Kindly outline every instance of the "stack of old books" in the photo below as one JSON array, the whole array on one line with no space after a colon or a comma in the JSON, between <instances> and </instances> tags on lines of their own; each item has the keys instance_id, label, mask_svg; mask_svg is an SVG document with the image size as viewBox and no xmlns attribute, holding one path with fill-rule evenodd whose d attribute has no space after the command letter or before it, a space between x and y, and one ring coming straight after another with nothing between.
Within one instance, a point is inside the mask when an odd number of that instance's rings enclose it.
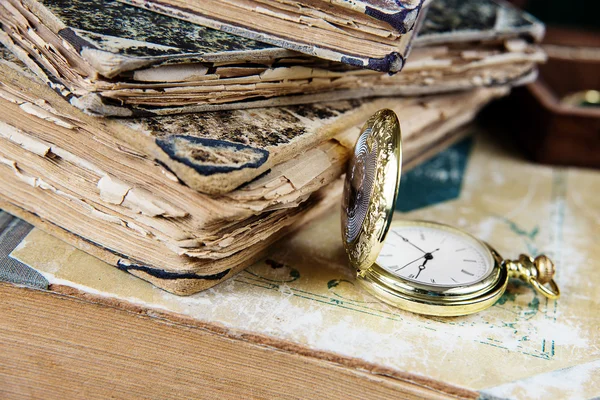
<instances>
[{"instance_id":1,"label":"stack of old books","mask_svg":"<svg viewBox=\"0 0 600 400\"><path fill-rule=\"evenodd\" d=\"M149 0L110 1L2 0L0 4L1 43L0 82L0 206L115 266L176 294L191 294L221 282L263 256L273 242L339 203L341 174L362 123L379 108L390 108L399 115L403 132L405 165L411 166L461 137L460 127L471 120L480 108L518 84L531 81L544 55L536 45L544 28L529 16L495 1L423 0L334 2L322 0Z\"/></svg>"}]
</instances>

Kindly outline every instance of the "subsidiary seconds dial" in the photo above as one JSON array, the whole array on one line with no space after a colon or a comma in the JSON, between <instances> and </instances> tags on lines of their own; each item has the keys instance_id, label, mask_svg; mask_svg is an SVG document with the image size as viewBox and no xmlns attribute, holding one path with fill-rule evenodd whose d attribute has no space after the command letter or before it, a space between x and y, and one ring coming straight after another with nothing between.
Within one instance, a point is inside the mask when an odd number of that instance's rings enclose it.
<instances>
[{"instance_id":1,"label":"subsidiary seconds dial","mask_svg":"<svg viewBox=\"0 0 600 400\"><path fill-rule=\"evenodd\" d=\"M393 225L388 233L376 262L379 266L391 273L404 279L426 285L448 287L471 285L482 280L489 275L492 269L494 262L490 253L481 242L453 228L441 225L430 225L422 224L405 224Z\"/></svg>"}]
</instances>

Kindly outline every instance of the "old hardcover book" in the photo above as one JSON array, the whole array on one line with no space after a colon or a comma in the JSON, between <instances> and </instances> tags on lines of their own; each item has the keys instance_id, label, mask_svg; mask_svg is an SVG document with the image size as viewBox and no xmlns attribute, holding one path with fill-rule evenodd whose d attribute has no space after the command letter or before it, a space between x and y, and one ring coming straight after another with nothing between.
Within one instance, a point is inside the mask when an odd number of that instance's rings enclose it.
<instances>
[{"instance_id":1,"label":"old hardcover book","mask_svg":"<svg viewBox=\"0 0 600 400\"><path fill-rule=\"evenodd\" d=\"M387 72L396 72L402 69L418 24L424 14L426 0L375 1L371 0L352 1L302 0L298 1L280 0L226 0L182 1L178 0L144 1L128 0L129 3L190 20L195 23L321 58L360 67Z\"/></svg>"},{"instance_id":2,"label":"old hardcover book","mask_svg":"<svg viewBox=\"0 0 600 400\"><path fill-rule=\"evenodd\" d=\"M600 309L598 259L600 175L589 170L533 165L499 142L498 133L478 130L472 139L466 139L404 175L399 206L420 202L421 207L397 214L396 218L433 220L460 227L485 240L508 257L529 252L549 254L555 262L562 294L559 300L549 300L517 282L510 282L506 294L492 307L478 314L448 318L418 316L383 304L361 289L346 259L341 238L339 214L332 212L275 246L267 259L208 291L184 298L165 293L96 259L47 234L0 217L0 238L14 238L13 243L0 242L0 250L12 255L0 264L22 273L37 290L0 284L0 352L4 369L0 377L0 397L170 398L269 399L473 399L488 400L529 399L595 399L600 393ZM411 181L418 181L421 190L411 190ZM11 228L10 234L3 234L2 225Z\"/></svg>"},{"instance_id":3,"label":"old hardcover book","mask_svg":"<svg viewBox=\"0 0 600 400\"><path fill-rule=\"evenodd\" d=\"M227 130L248 121L238 115L230 116L226 124L210 124L211 118L221 121L228 116L174 116L161 123L178 131L185 127L186 135L174 134L156 137L148 127L156 127L152 119L127 121L99 119L87 115L70 106L63 98L11 61L3 61L0 65L0 104L5 111L0 117L0 179L3 189L0 195L4 208L70 241L114 265L175 293L188 294L204 289L232 276L263 255L268 246L278 238L324 210L339 198L339 178L361 124L376 109L386 107L395 109L403 121L407 160L414 160L439 146L444 146L456 136L455 129L470 120L478 109L493 98L506 93L506 88L481 89L474 92L419 99L384 99L365 105L328 105L303 108L295 125L302 124L301 135L309 128L313 129L312 142L293 153L281 155L260 178L217 196L203 194L185 185L185 171L172 162L190 165L185 157L202 165L208 176L214 176L213 186L228 185L226 180L214 178L224 162L232 160L244 165L245 160L268 152L261 141L289 143L295 131L287 132L286 121L275 118L290 111L268 109L255 111L253 116L274 133L254 129L239 139L259 141L258 147L218 141L224 135L241 135ZM314 129L321 127L328 133L319 138ZM163 153L162 157L149 144L156 143Z\"/></svg>"},{"instance_id":4,"label":"old hardcover book","mask_svg":"<svg viewBox=\"0 0 600 400\"><path fill-rule=\"evenodd\" d=\"M381 108L397 108L399 104L410 108L406 111L417 113L421 110L431 117L423 119L425 124L440 120L450 114L464 122L473 115L479 107L493 97L506 92L505 87L487 90L459 94L457 98L470 99L460 103L445 102L448 97L422 99L418 98L407 98L400 101L396 98L341 101L310 105L203 113L131 119L104 119L88 118L89 123L99 127L109 126L115 135L143 153L150 155L176 174L178 178L192 188L205 193L222 194L232 191L301 152L305 152L343 132L356 129L372 114ZM22 73L27 68L9 52L4 51L5 64ZM50 102L55 109L64 109L66 113L70 112L67 104L54 96ZM439 102L446 114L440 112ZM437 106L428 106L429 101Z\"/></svg>"},{"instance_id":5,"label":"old hardcover book","mask_svg":"<svg viewBox=\"0 0 600 400\"><path fill-rule=\"evenodd\" d=\"M99 1L78 0L73 2L38 0L10 0L0 4L0 41L9 48L42 79L76 106L90 114L116 116L144 116L215 110L252 108L391 95L412 96L527 82L534 78L536 64L544 60L544 55L532 42L541 35L541 25L526 14L517 11L505 3L439 0L432 5L402 74L393 75L320 59L212 29L111 0Z\"/></svg>"}]
</instances>

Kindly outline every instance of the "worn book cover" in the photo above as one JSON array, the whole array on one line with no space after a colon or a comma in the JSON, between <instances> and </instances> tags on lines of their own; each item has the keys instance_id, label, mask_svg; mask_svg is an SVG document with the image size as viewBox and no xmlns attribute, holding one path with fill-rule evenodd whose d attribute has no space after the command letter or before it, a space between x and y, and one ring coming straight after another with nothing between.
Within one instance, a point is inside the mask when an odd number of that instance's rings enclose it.
<instances>
[{"instance_id":1,"label":"worn book cover","mask_svg":"<svg viewBox=\"0 0 600 400\"><path fill-rule=\"evenodd\" d=\"M313 56L354 66L386 72L397 72L401 70L410 49L410 44L419 21L424 15L425 5L423 0L400 0L393 2L365 0L352 2L340 1L308 0L293 1L281 0L263 0L187 1L173 0L147 1L127 0L128 3L189 20L195 23L248 38L254 39Z\"/></svg>"},{"instance_id":2,"label":"worn book cover","mask_svg":"<svg viewBox=\"0 0 600 400\"><path fill-rule=\"evenodd\" d=\"M495 40L522 37L534 42L540 42L544 35L545 27L541 22L531 15L515 7L503 0L437 0L432 2L427 17L424 21L414 42L415 46L422 46L435 43L461 42L466 43L476 41Z\"/></svg>"},{"instance_id":3,"label":"worn book cover","mask_svg":"<svg viewBox=\"0 0 600 400\"><path fill-rule=\"evenodd\" d=\"M544 59L544 54L529 40L539 30L538 23L507 5L488 0L475 7L472 3L441 0L433 5L415 42L415 47L402 73L392 75L319 59L194 24L111 0L98 2L82 0L67 3L42 0L11 0L0 5L0 41L9 48L42 79L76 106L90 114L116 116L140 116L311 103L322 101L392 95L410 96L471 89L476 87L523 83L535 78L535 65Z\"/></svg>"}]
</instances>

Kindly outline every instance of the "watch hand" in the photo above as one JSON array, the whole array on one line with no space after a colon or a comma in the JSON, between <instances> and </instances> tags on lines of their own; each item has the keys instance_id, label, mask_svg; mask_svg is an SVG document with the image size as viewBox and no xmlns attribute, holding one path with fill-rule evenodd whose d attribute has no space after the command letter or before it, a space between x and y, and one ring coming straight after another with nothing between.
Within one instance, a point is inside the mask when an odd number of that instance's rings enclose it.
<instances>
[{"instance_id":1,"label":"watch hand","mask_svg":"<svg viewBox=\"0 0 600 400\"><path fill-rule=\"evenodd\" d=\"M403 269L413 263L425 257L425 255L422 256L408 263L400 268L399 268L395 270L396 272Z\"/></svg>"},{"instance_id":2,"label":"watch hand","mask_svg":"<svg viewBox=\"0 0 600 400\"><path fill-rule=\"evenodd\" d=\"M419 275L426 267L426 263L431 259L433 258L430 256L431 258L427 257L426 256L426 260L423 263L423 264L419 266L419 271L415 277L414 279L417 279ZM430 253L426 253L429 255L430 255Z\"/></svg>"},{"instance_id":3,"label":"watch hand","mask_svg":"<svg viewBox=\"0 0 600 400\"><path fill-rule=\"evenodd\" d=\"M414 279L417 279L421 272L426 268L425 265L425 263L429 260L426 260L423 264L419 266L419 271L415 277Z\"/></svg>"},{"instance_id":4,"label":"watch hand","mask_svg":"<svg viewBox=\"0 0 600 400\"><path fill-rule=\"evenodd\" d=\"M391 231L393 232L398 236L405 242L409 243L411 245L416 248L423 253L427 253L426 252L422 250L422 249L415 245L406 238L401 235L395 231Z\"/></svg>"},{"instance_id":5,"label":"watch hand","mask_svg":"<svg viewBox=\"0 0 600 400\"><path fill-rule=\"evenodd\" d=\"M434 258L432 254L441 249L439 249L439 248L435 250L427 253L423 256L426 260L430 260Z\"/></svg>"},{"instance_id":6,"label":"watch hand","mask_svg":"<svg viewBox=\"0 0 600 400\"><path fill-rule=\"evenodd\" d=\"M440 248L436 249L435 250L425 254L422 256L414 260L395 270L395 272L401 270L415 262L423 258L426 258L426 262L430 259L434 258L433 257L431 254L441 249L438 249Z\"/></svg>"}]
</instances>

